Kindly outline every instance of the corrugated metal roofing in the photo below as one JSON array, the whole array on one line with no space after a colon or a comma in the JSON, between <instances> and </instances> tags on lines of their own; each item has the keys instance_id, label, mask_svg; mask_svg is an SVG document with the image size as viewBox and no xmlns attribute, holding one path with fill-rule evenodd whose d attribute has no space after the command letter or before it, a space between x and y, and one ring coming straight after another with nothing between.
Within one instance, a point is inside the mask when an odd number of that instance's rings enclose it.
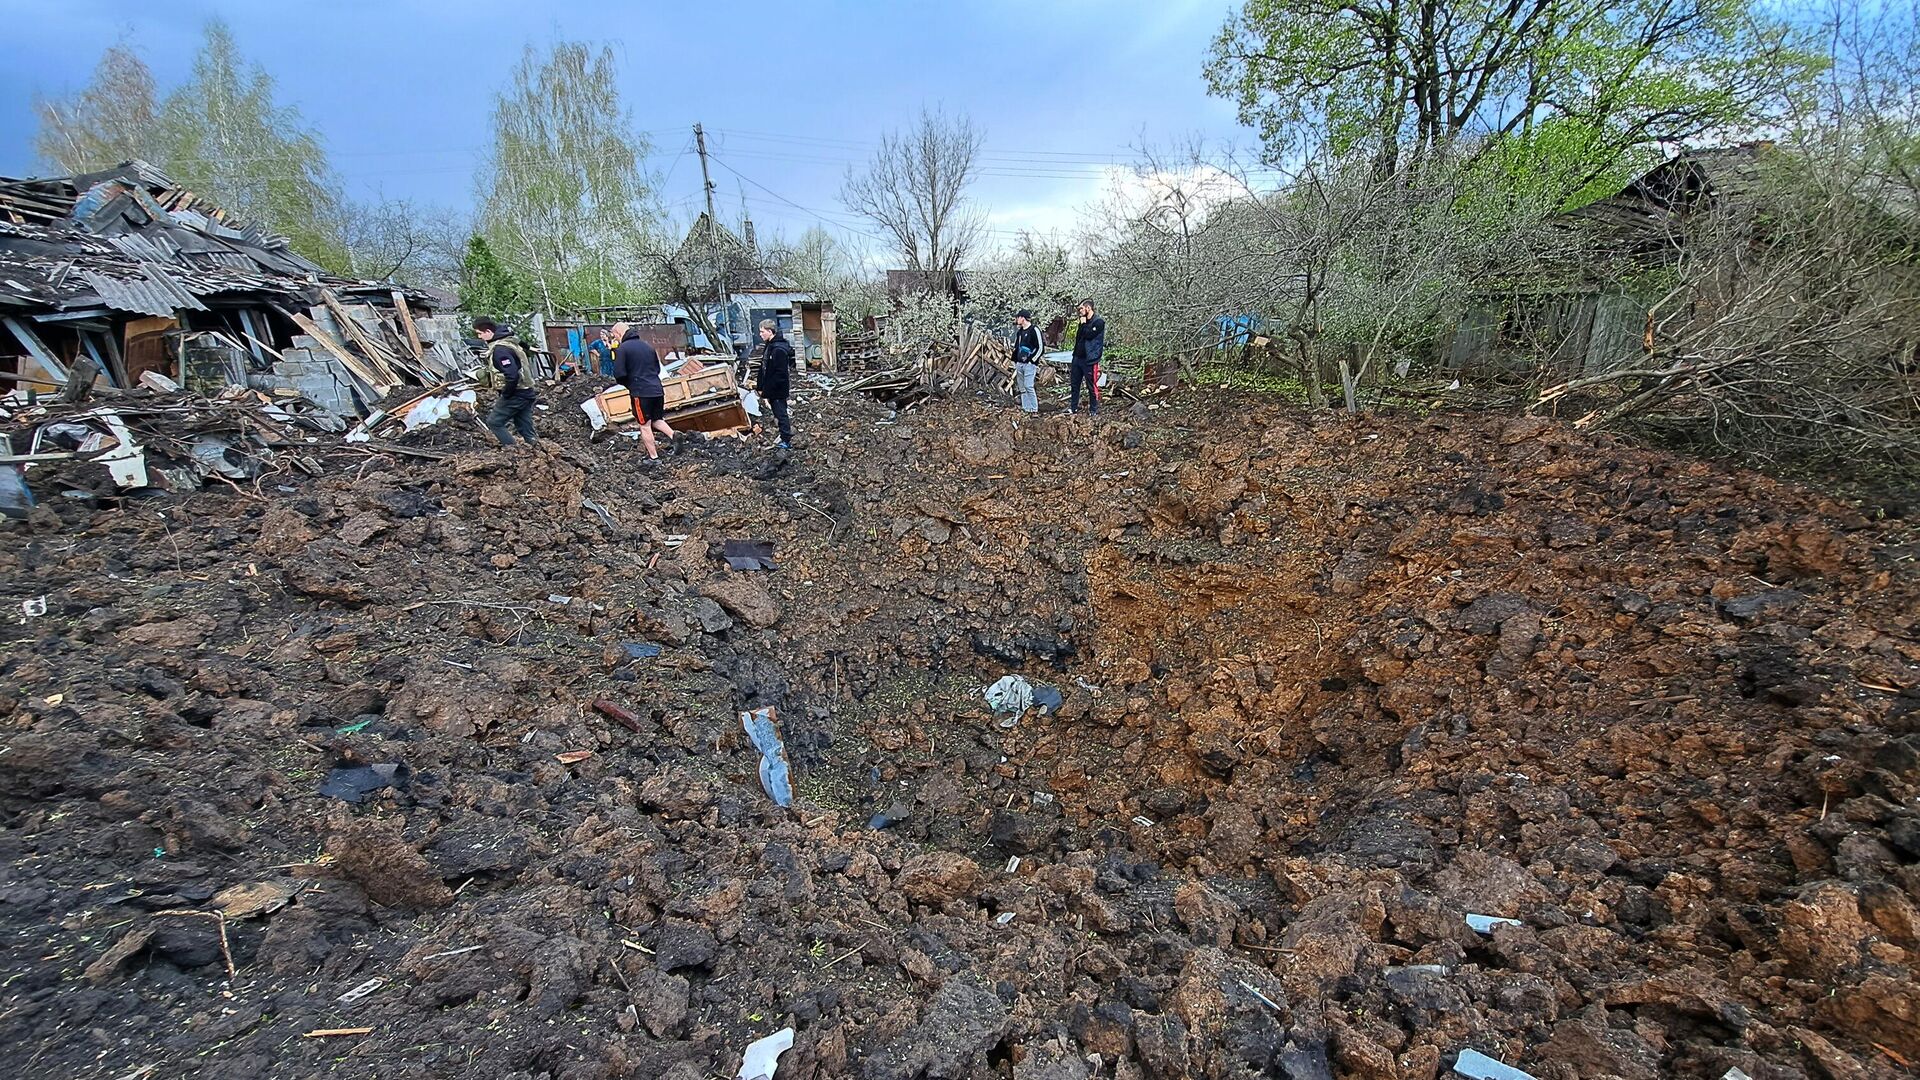
<instances>
[{"instance_id":1,"label":"corrugated metal roofing","mask_svg":"<svg viewBox=\"0 0 1920 1080\"><path fill-rule=\"evenodd\" d=\"M178 248L165 238L163 232L152 235L131 233L126 235L113 237L109 240L118 250L139 261L170 261L179 254Z\"/></svg>"},{"instance_id":2,"label":"corrugated metal roofing","mask_svg":"<svg viewBox=\"0 0 1920 1080\"><path fill-rule=\"evenodd\" d=\"M207 310L205 305L157 264L149 262L142 264L145 278L119 278L89 270L81 270L82 276L108 306L120 310L158 316L171 316L182 310Z\"/></svg>"}]
</instances>

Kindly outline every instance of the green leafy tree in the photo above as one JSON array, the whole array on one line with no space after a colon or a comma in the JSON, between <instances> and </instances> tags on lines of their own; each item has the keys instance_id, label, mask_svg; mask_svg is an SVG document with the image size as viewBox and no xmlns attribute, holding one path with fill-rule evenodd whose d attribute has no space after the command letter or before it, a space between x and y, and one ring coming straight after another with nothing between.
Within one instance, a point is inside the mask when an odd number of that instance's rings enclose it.
<instances>
[{"instance_id":1,"label":"green leafy tree","mask_svg":"<svg viewBox=\"0 0 1920 1080\"><path fill-rule=\"evenodd\" d=\"M551 315L567 308L630 300L637 296L643 254L654 247L652 236L657 216L653 189L641 166L650 144L635 131L617 90L617 69L612 49L560 41L543 56L529 46L494 103L492 156L475 180L481 204L481 230L501 260L535 289L537 303Z\"/></svg>"},{"instance_id":2,"label":"green leafy tree","mask_svg":"<svg viewBox=\"0 0 1920 1080\"><path fill-rule=\"evenodd\" d=\"M1324 140L1339 155L1358 148L1372 153L1381 172L1463 146L1504 149L1512 172L1545 169L1568 196L1581 191L1636 149L1766 124L1780 114L1788 95L1804 88L1820 65L1790 26L1768 18L1754 0L1249 0L1218 34L1205 72L1210 92L1237 102L1242 120L1260 129L1271 161L1286 160Z\"/></svg>"},{"instance_id":3,"label":"green leafy tree","mask_svg":"<svg viewBox=\"0 0 1920 1080\"><path fill-rule=\"evenodd\" d=\"M495 254L484 236L475 233L469 239L461 266L458 293L461 309L473 315L501 316L527 310L532 291L526 282L517 277Z\"/></svg>"},{"instance_id":4,"label":"green leafy tree","mask_svg":"<svg viewBox=\"0 0 1920 1080\"><path fill-rule=\"evenodd\" d=\"M193 64L191 79L166 97L158 122L163 168L175 179L242 218L288 236L293 249L329 269L347 273L352 265L341 234L343 201L319 137L294 108L275 104L272 78L240 56L229 28L217 19L206 25L204 43Z\"/></svg>"},{"instance_id":5,"label":"green leafy tree","mask_svg":"<svg viewBox=\"0 0 1920 1080\"><path fill-rule=\"evenodd\" d=\"M34 146L42 160L64 172L79 173L105 169L137 157L157 164L165 158L156 123L158 109L155 80L148 66L130 49L117 45L106 49L86 88L65 101L37 100L34 107L39 120Z\"/></svg>"}]
</instances>

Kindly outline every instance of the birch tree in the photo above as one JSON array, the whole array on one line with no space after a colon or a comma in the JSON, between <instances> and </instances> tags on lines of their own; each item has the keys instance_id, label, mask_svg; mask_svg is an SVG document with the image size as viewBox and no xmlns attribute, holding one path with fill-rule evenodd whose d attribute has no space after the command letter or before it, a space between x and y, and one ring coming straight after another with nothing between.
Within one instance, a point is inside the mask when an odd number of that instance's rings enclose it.
<instances>
[{"instance_id":1,"label":"birch tree","mask_svg":"<svg viewBox=\"0 0 1920 1080\"><path fill-rule=\"evenodd\" d=\"M157 127L158 108L155 81L149 67L130 49L116 44L104 52L87 86L68 100L36 100L34 107L39 123L33 144L41 160L65 173L82 173L106 169L131 159L143 159L158 165L166 158Z\"/></svg>"},{"instance_id":2,"label":"birch tree","mask_svg":"<svg viewBox=\"0 0 1920 1080\"><path fill-rule=\"evenodd\" d=\"M175 180L242 218L287 236L294 250L327 268L345 272L350 264L341 235L342 200L320 138L295 108L275 103L273 81L259 66L245 62L226 23L216 20L208 23L188 81L166 97L157 122L163 168Z\"/></svg>"},{"instance_id":3,"label":"birch tree","mask_svg":"<svg viewBox=\"0 0 1920 1080\"><path fill-rule=\"evenodd\" d=\"M652 236L657 220L654 191L642 164L651 146L634 128L618 92L616 60L610 47L595 50L583 42L558 42L543 54L528 46L493 106L491 156L476 178L482 230L495 253L511 270L533 283L540 304L550 316L565 308L632 300L643 256L657 247Z\"/></svg>"}]
</instances>

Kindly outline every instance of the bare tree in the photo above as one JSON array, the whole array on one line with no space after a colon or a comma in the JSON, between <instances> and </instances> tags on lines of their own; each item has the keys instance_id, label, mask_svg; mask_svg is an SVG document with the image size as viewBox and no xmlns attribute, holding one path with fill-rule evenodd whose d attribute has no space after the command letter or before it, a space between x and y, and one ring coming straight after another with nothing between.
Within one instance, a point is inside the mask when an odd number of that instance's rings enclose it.
<instances>
[{"instance_id":1,"label":"bare tree","mask_svg":"<svg viewBox=\"0 0 1920 1080\"><path fill-rule=\"evenodd\" d=\"M464 216L451 210L420 207L408 200L382 200L372 204L351 204L345 208L342 230L354 276L376 280L390 280L409 285L426 285L451 289L459 283L462 259L473 226Z\"/></svg>"},{"instance_id":2,"label":"bare tree","mask_svg":"<svg viewBox=\"0 0 1920 1080\"><path fill-rule=\"evenodd\" d=\"M937 284L949 280L980 241L985 220L970 209L964 193L976 174L984 133L965 116L950 119L940 112L923 110L916 126L904 132L889 131L863 173L849 169L840 197L846 208L878 224L895 244L908 269L928 275Z\"/></svg>"}]
</instances>

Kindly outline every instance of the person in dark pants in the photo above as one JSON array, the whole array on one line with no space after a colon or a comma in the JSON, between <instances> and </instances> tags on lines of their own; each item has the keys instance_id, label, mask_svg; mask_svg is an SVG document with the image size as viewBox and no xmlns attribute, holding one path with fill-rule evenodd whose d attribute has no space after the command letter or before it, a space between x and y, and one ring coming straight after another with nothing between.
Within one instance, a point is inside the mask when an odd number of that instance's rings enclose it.
<instances>
[{"instance_id":1,"label":"person in dark pants","mask_svg":"<svg viewBox=\"0 0 1920 1080\"><path fill-rule=\"evenodd\" d=\"M1084 381L1088 391L1090 415L1097 415L1099 410L1099 393L1100 363L1104 353L1104 320L1096 316L1092 300L1083 300L1079 306L1080 321L1074 342L1071 365L1070 413L1078 413L1081 388Z\"/></svg>"},{"instance_id":2,"label":"person in dark pants","mask_svg":"<svg viewBox=\"0 0 1920 1080\"><path fill-rule=\"evenodd\" d=\"M1038 399L1035 387L1042 347L1040 333L1031 323L1031 311L1021 310L1015 317L1016 328L1013 359L1021 408L1027 414L1038 414Z\"/></svg>"},{"instance_id":3,"label":"person in dark pants","mask_svg":"<svg viewBox=\"0 0 1920 1080\"><path fill-rule=\"evenodd\" d=\"M593 371L603 377L612 377L614 360L610 330L603 329L595 332L594 339L587 348L588 361Z\"/></svg>"},{"instance_id":4,"label":"person in dark pants","mask_svg":"<svg viewBox=\"0 0 1920 1080\"><path fill-rule=\"evenodd\" d=\"M639 330L622 323L613 328L622 335L615 353L613 377L628 389L635 409L641 420L641 437L650 459L657 459L659 455L655 432L670 440L675 438L675 432L664 419L664 390L661 380L660 361L656 350L640 336Z\"/></svg>"},{"instance_id":5,"label":"person in dark pants","mask_svg":"<svg viewBox=\"0 0 1920 1080\"><path fill-rule=\"evenodd\" d=\"M773 319L760 322L759 335L763 343L762 354L756 377L751 388L756 389L776 418L781 449L791 449L792 432L788 402L790 390L790 372L794 362L794 351L791 345L779 332L777 324Z\"/></svg>"},{"instance_id":6,"label":"person in dark pants","mask_svg":"<svg viewBox=\"0 0 1920 1080\"><path fill-rule=\"evenodd\" d=\"M493 386L498 396L483 421L504 449L512 447L514 431L530 447L538 441L533 419L537 396L523 350L495 320L483 317L475 320L473 326L477 337L486 343L487 353L484 362L490 370L482 370L483 384Z\"/></svg>"}]
</instances>

